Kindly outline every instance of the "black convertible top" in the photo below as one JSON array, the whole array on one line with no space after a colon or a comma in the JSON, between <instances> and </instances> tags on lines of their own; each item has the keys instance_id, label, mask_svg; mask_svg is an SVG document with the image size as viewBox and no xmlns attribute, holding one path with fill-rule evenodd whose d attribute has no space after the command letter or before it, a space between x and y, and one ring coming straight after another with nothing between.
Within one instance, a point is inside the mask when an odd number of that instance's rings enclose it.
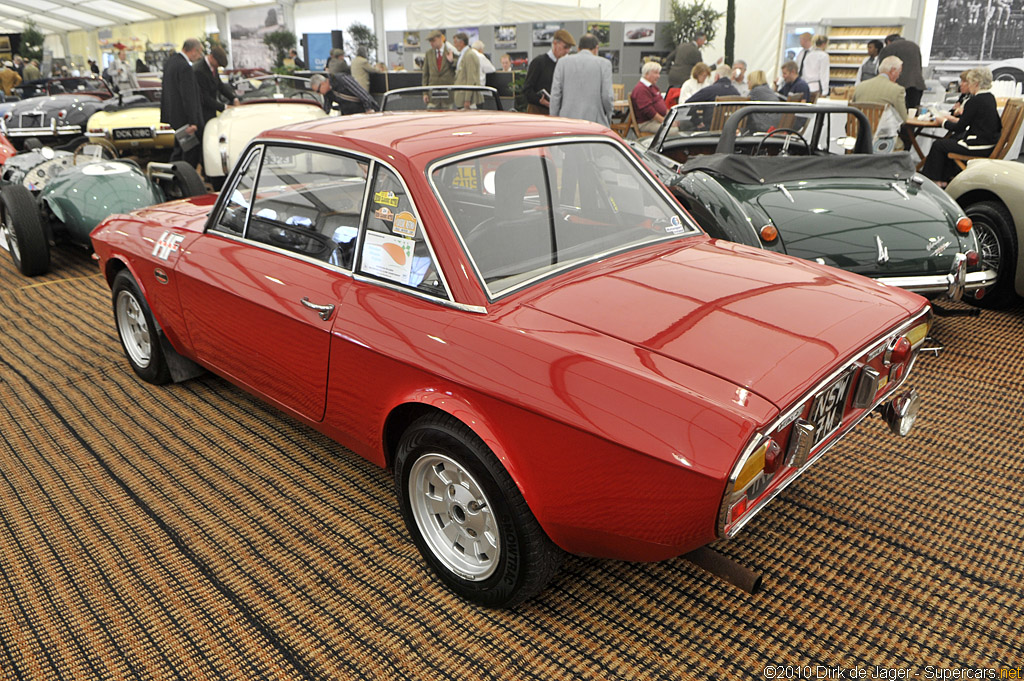
<instances>
[{"instance_id":1,"label":"black convertible top","mask_svg":"<svg viewBox=\"0 0 1024 681\"><path fill-rule=\"evenodd\" d=\"M682 166L681 173L699 170L744 184L764 184L774 182L839 177L849 177L906 180L915 175L915 166L908 152L885 154L861 154L814 156L753 156L730 154L714 154L697 156L690 159Z\"/></svg>"}]
</instances>

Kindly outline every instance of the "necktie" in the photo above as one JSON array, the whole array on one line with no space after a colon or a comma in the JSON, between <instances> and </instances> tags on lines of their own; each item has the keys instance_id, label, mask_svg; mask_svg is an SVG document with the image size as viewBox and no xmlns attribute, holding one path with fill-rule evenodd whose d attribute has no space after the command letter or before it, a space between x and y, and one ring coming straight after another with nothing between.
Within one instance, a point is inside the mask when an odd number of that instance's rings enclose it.
<instances>
[{"instance_id":1,"label":"necktie","mask_svg":"<svg viewBox=\"0 0 1024 681\"><path fill-rule=\"evenodd\" d=\"M439 48L437 51L436 64L437 62L437 69L439 73L442 68L442 52Z\"/></svg>"},{"instance_id":2,"label":"necktie","mask_svg":"<svg viewBox=\"0 0 1024 681\"><path fill-rule=\"evenodd\" d=\"M802 54L799 66L798 77L802 77L804 62L806 58L808 51L805 49Z\"/></svg>"}]
</instances>

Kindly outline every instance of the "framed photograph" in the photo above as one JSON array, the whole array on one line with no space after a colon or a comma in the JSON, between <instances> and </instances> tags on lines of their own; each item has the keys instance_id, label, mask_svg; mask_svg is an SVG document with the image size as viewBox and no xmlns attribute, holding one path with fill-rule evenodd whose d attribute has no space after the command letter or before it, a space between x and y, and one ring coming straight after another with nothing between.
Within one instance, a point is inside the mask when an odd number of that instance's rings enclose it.
<instances>
[{"instance_id":1,"label":"framed photograph","mask_svg":"<svg viewBox=\"0 0 1024 681\"><path fill-rule=\"evenodd\" d=\"M611 26L610 22L589 22L587 25L587 32L593 34L599 41L599 47L606 47L610 46L610 40Z\"/></svg>"},{"instance_id":2,"label":"framed photograph","mask_svg":"<svg viewBox=\"0 0 1024 681\"><path fill-rule=\"evenodd\" d=\"M494 45L495 49L505 49L517 47L517 26L513 24L511 25L499 25L494 27Z\"/></svg>"},{"instance_id":3,"label":"framed photograph","mask_svg":"<svg viewBox=\"0 0 1024 681\"><path fill-rule=\"evenodd\" d=\"M480 32L479 27L461 27L453 31L450 35L461 32L466 33L468 37L468 45L472 45L475 41L480 39Z\"/></svg>"},{"instance_id":4,"label":"framed photograph","mask_svg":"<svg viewBox=\"0 0 1024 681\"><path fill-rule=\"evenodd\" d=\"M624 24L624 44L652 45L655 44L655 28L656 24L653 22L628 22Z\"/></svg>"},{"instance_id":5,"label":"framed photograph","mask_svg":"<svg viewBox=\"0 0 1024 681\"><path fill-rule=\"evenodd\" d=\"M529 63L529 54L525 51L510 51L508 54L511 60L513 71L526 70Z\"/></svg>"},{"instance_id":6,"label":"framed photograph","mask_svg":"<svg viewBox=\"0 0 1024 681\"><path fill-rule=\"evenodd\" d=\"M619 73L620 55L620 50L599 50L599 55L608 59L611 63L613 73Z\"/></svg>"},{"instance_id":7,"label":"framed photograph","mask_svg":"<svg viewBox=\"0 0 1024 681\"><path fill-rule=\"evenodd\" d=\"M563 29L563 23L559 22L545 22L543 23L533 23L532 38L534 46L550 45L556 31Z\"/></svg>"},{"instance_id":8,"label":"framed photograph","mask_svg":"<svg viewBox=\"0 0 1024 681\"><path fill-rule=\"evenodd\" d=\"M642 51L638 69L638 73L641 71L644 64L650 61L655 61L661 65L666 54L666 53L659 51Z\"/></svg>"},{"instance_id":9,"label":"framed photograph","mask_svg":"<svg viewBox=\"0 0 1024 681\"><path fill-rule=\"evenodd\" d=\"M407 31L403 33L403 43L406 48L417 49L420 47L420 36L418 31Z\"/></svg>"}]
</instances>

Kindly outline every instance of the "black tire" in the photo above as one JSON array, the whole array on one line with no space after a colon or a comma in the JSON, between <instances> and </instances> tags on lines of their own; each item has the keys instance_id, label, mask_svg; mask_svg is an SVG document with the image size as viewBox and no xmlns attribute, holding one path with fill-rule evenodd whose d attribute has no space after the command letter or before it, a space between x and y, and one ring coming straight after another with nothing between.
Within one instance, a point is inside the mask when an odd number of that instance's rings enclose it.
<instances>
[{"instance_id":1,"label":"black tire","mask_svg":"<svg viewBox=\"0 0 1024 681\"><path fill-rule=\"evenodd\" d=\"M430 567L446 586L466 600L488 607L512 607L541 592L558 571L565 554L547 536L533 515L512 479L483 441L463 423L445 414L432 414L419 418L404 433L398 445L394 469L396 489L404 521L415 544ZM444 476L459 480L449 485ZM434 508L425 508L433 502Z\"/></svg>"},{"instance_id":2,"label":"black tire","mask_svg":"<svg viewBox=\"0 0 1024 681\"><path fill-rule=\"evenodd\" d=\"M982 297L967 296L967 301L979 307L990 309L1001 309L1011 304L1016 300L1015 278L1018 248L1013 218L1008 210L1000 201L981 201L965 207L966 214L973 222L976 237L979 243L979 252L982 262L994 266L998 274L998 278L995 284L987 289Z\"/></svg>"},{"instance_id":3,"label":"black tire","mask_svg":"<svg viewBox=\"0 0 1024 681\"><path fill-rule=\"evenodd\" d=\"M1020 83L1024 83L1024 71L1013 67L1003 67L995 69L992 73L994 80L1011 80Z\"/></svg>"},{"instance_id":4,"label":"black tire","mask_svg":"<svg viewBox=\"0 0 1024 681\"><path fill-rule=\"evenodd\" d=\"M131 274L126 270L122 270L115 276L112 286L112 302L114 317L119 339L126 356L135 373L144 380L152 384L161 385L170 382L171 376L169 368L161 347L158 329L147 302Z\"/></svg>"},{"instance_id":5,"label":"black tire","mask_svg":"<svg viewBox=\"0 0 1024 681\"><path fill-rule=\"evenodd\" d=\"M20 185L10 184L0 189L0 208L3 212L0 216L0 226L8 243L9 252L15 265L24 276L32 277L47 273L50 265L50 247L36 200L26 188Z\"/></svg>"},{"instance_id":6,"label":"black tire","mask_svg":"<svg viewBox=\"0 0 1024 681\"><path fill-rule=\"evenodd\" d=\"M176 161L172 163L172 171L174 178L174 194L175 198L186 198L204 195L208 193L207 189L197 170L185 161Z\"/></svg>"}]
</instances>

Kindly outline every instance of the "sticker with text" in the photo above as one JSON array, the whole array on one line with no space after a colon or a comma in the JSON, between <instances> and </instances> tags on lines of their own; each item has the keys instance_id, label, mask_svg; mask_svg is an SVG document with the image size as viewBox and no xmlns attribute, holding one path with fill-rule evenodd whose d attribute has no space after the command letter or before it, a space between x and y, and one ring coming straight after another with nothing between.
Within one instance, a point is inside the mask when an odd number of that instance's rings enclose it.
<instances>
[{"instance_id":1,"label":"sticker with text","mask_svg":"<svg viewBox=\"0 0 1024 681\"><path fill-rule=\"evenodd\" d=\"M415 241L389 234L367 231L365 235L362 253L362 268L363 272L405 285L410 285Z\"/></svg>"},{"instance_id":2,"label":"sticker with text","mask_svg":"<svg viewBox=\"0 0 1024 681\"><path fill-rule=\"evenodd\" d=\"M374 200L376 203L393 207L397 207L399 202L399 197L392 191L380 191L375 193Z\"/></svg>"},{"instance_id":3,"label":"sticker with text","mask_svg":"<svg viewBox=\"0 0 1024 681\"><path fill-rule=\"evenodd\" d=\"M394 212L386 206L384 206L374 212L374 217L383 221L392 222L395 218Z\"/></svg>"},{"instance_id":4,"label":"sticker with text","mask_svg":"<svg viewBox=\"0 0 1024 681\"><path fill-rule=\"evenodd\" d=\"M394 219L393 231L397 234L410 238L415 237L417 225L417 221L411 212L404 211L397 214Z\"/></svg>"}]
</instances>

